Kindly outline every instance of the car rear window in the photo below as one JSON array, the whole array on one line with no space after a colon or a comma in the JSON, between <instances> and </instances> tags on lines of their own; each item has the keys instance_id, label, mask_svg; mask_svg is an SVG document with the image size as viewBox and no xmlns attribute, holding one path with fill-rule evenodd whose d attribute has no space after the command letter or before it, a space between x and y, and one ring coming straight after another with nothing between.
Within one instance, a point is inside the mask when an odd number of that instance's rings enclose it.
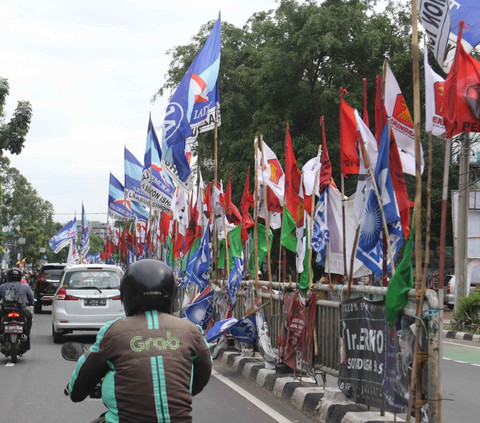
<instances>
[{"instance_id":1,"label":"car rear window","mask_svg":"<svg viewBox=\"0 0 480 423\"><path fill-rule=\"evenodd\" d=\"M56 268L44 269L43 273L44 273L46 279L52 279L59 280L62 272L63 271L63 267L61 268Z\"/></svg>"},{"instance_id":2,"label":"car rear window","mask_svg":"<svg viewBox=\"0 0 480 423\"><path fill-rule=\"evenodd\" d=\"M68 272L65 276L63 283L63 288L75 288L79 289L88 287L104 289L118 289L120 286L120 281L121 279L120 274L112 270L103 270L93 269L91 270L85 270Z\"/></svg>"}]
</instances>

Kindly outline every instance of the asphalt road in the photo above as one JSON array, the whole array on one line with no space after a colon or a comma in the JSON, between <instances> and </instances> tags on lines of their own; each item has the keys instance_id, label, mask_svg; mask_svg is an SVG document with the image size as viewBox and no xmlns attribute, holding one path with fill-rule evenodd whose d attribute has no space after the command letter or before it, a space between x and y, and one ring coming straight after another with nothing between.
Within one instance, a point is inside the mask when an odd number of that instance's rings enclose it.
<instances>
[{"instance_id":1,"label":"asphalt road","mask_svg":"<svg viewBox=\"0 0 480 423\"><path fill-rule=\"evenodd\" d=\"M88 399L81 403L74 404L62 394L76 363L65 361L61 356L61 345L54 344L51 334L51 318L50 309L46 308L43 314L35 314L32 332L32 348L13 365L4 356L0 357L0 423L20 422L25 423L82 423L91 422L106 410L101 400ZM266 390L258 387L238 374L230 371L214 361L214 371L209 383L203 392L194 398L193 411L193 422L198 423L233 422L240 423L262 422L267 423L310 423L317 420L301 414L289 404L283 403ZM89 347L95 340L95 333L87 334L85 332L78 335L68 335L65 339L82 342Z\"/></svg>"}]
</instances>

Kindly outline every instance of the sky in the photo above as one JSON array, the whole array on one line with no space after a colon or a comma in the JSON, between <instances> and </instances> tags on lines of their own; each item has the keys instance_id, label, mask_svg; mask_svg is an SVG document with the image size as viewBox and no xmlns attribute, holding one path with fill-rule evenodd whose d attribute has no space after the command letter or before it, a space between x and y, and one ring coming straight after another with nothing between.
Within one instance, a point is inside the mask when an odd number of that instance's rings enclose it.
<instances>
[{"instance_id":1,"label":"sky","mask_svg":"<svg viewBox=\"0 0 480 423\"><path fill-rule=\"evenodd\" d=\"M19 100L29 100L33 109L33 117L26 144L20 155L5 154L11 159L11 165L19 170L37 191L40 197L52 203L55 211L54 221L65 223L76 215L80 220L83 201L88 220L107 222L108 185L110 171L122 182L124 175L124 145L142 162L145 149L149 112L156 127L162 125L168 98L164 97L151 104L151 98L164 83L170 60L167 50L180 45L189 44L202 25L217 18L220 10L222 19L241 28L253 13L278 7L276 0L205 0L201 2L186 0L169 1L137 0L83 0L79 3L56 0L5 0L0 5L0 76L9 79L10 91L5 108L7 120L11 117Z\"/></svg>"}]
</instances>

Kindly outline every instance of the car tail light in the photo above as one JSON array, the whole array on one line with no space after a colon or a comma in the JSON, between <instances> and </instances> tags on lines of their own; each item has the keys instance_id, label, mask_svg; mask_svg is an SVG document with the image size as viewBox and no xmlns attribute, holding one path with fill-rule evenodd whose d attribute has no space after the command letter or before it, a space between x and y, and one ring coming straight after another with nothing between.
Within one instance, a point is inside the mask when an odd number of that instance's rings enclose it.
<instances>
[{"instance_id":1,"label":"car tail light","mask_svg":"<svg viewBox=\"0 0 480 423\"><path fill-rule=\"evenodd\" d=\"M44 279L44 275L45 274L41 273L38 278L39 286L41 289L43 284Z\"/></svg>"},{"instance_id":2,"label":"car tail light","mask_svg":"<svg viewBox=\"0 0 480 423\"><path fill-rule=\"evenodd\" d=\"M6 315L10 318L16 318L20 317L20 313L18 312L10 312Z\"/></svg>"},{"instance_id":3,"label":"car tail light","mask_svg":"<svg viewBox=\"0 0 480 423\"><path fill-rule=\"evenodd\" d=\"M114 300L121 300L121 296L117 296L112 299Z\"/></svg>"},{"instance_id":4,"label":"car tail light","mask_svg":"<svg viewBox=\"0 0 480 423\"><path fill-rule=\"evenodd\" d=\"M449 283L447 286L447 294L450 294L451 292L451 287Z\"/></svg>"},{"instance_id":5,"label":"car tail light","mask_svg":"<svg viewBox=\"0 0 480 423\"><path fill-rule=\"evenodd\" d=\"M62 287L57 293L56 295L56 299L59 300L64 300L68 301L69 300L73 300L77 301L78 299L67 294L66 290Z\"/></svg>"}]
</instances>

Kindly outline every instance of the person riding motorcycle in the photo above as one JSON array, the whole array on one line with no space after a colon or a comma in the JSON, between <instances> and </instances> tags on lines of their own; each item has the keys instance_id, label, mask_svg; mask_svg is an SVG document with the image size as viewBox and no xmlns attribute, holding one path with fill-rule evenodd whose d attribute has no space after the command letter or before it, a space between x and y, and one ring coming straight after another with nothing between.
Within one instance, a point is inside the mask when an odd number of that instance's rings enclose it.
<instances>
[{"instance_id":1,"label":"person riding motorcycle","mask_svg":"<svg viewBox=\"0 0 480 423\"><path fill-rule=\"evenodd\" d=\"M33 294L29 285L21 283L22 277L22 273L20 269L16 268L11 268L7 273L7 280L4 284L0 285L0 300L3 300L5 293L6 289L13 285L14 287L17 283L20 286L16 288L18 291L22 307L21 312L25 315L27 322L25 329L25 334L28 338L28 349L30 349L30 335L32 324L32 313L27 309L27 305L34 305L34 298Z\"/></svg>"},{"instance_id":2,"label":"person riding motorcycle","mask_svg":"<svg viewBox=\"0 0 480 423\"><path fill-rule=\"evenodd\" d=\"M172 315L177 286L172 270L164 263L157 260L145 259L135 263L128 268L120 284L121 297L127 318L120 318L108 323L99 331L96 342L79 360L67 389L72 401L77 402L84 400L102 379L102 398L109 411L94 422L115 422L130 423L153 422L192 422L192 396L201 392L208 382L211 374L212 364L209 346L203 336L201 328L186 320Z\"/></svg>"}]
</instances>

